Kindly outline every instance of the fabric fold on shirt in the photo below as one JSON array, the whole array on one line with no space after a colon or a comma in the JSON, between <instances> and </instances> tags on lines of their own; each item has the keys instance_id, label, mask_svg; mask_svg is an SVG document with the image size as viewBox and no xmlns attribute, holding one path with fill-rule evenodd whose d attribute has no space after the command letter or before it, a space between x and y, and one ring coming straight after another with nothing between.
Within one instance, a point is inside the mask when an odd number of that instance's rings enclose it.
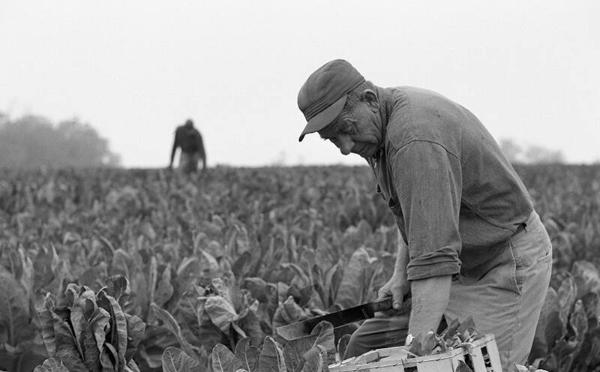
<instances>
[{"instance_id":1,"label":"fabric fold on shirt","mask_svg":"<svg viewBox=\"0 0 600 372\"><path fill-rule=\"evenodd\" d=\"M472 275L478 275L487 269L489 259L500 255L507 248L504 244L527 219L533 210L531 198L522 182L492 136L475 116L469 110L437 93L415 87L378 88L378 97L385 97L379 115L385 119L384 149L379 156L369 161L382 195L395 216L399 228L408 245L410 262L407 271L409 281L442 275L453 275L466 270Z\"/></svg>"},{"instance_id":2,"label":"fabric fold on shirt","mask_svg":"<svg viewBox=\"0 0 600 372\"><path fill-rule=\"evenodd\" d=\"M440 276L454 275L459 273L461 265L457 255L461 247L454 246L448 246L439 248L433 251L422 254L420 256L412 257L407 267L407 277L411 280L417 280Z\"/></svg>"}]
</instances>

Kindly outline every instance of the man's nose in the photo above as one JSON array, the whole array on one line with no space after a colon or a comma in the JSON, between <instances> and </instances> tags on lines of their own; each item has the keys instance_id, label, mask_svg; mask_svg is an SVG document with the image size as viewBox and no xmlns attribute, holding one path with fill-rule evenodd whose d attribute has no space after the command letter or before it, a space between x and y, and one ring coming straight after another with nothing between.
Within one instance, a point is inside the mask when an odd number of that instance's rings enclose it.
<instances>
[{"instance_id":1,"label":"man's nose","mask_svg":"<svg viewBox=\"0 0 600 372\"><path fill-rule=\"evenodd\" d=\"M352 140L351 139L346 137L347 138L340 138L339 148L341 152L343 155L347 155L351 153L352 148L354 144Z\"/></svg>"}]
</instances>

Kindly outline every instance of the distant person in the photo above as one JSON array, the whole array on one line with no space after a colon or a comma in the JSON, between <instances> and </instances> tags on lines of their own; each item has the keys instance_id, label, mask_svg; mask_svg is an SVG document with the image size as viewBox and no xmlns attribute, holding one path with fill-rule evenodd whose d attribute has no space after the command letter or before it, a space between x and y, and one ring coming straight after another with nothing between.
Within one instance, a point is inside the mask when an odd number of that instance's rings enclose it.
<instances>
[{"instance_id":1,"label":"distant person","mask_svg":"<svg viewBox=\"0 0 600 372\"><path fill-rule=\"evenodd\" d=\"M179 160L179 169L186 173L191 173L198 170L198 162L202 159L202 170L206 170L206 155L202 137L199 131L195 128L192 120L188 119L184 125L177 127L170 158L169 169L172 169L174 158L177 148L181 149Z\"/></svg>"}]
</instances>

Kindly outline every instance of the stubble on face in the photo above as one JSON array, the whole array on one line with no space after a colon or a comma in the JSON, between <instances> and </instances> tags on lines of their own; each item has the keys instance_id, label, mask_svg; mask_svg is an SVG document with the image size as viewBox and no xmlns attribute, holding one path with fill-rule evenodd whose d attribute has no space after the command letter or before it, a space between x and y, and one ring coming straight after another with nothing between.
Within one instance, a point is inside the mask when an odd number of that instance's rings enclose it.
<instances>
[{"instance_id":1,"label":"stubble on face","mask_svg":"<svg viewBox=\"0 0 600 372\"><path fill-rule=\"evenodd\" d=\"M363 102L358 102L351 108L345 108L339 116L329 125L319 132L320 137L331 142L345 155L352 153L356 154L366 159L373 157L379 148L382 134L378 124L379 117L372 111L367 103ZM349 139L352 143L350 151L344 151L343 146L347 147Z\"/></svg>"},{"instance_id":2,"label":"stubble on face","mask_svg":"<svg viewBox=\"0 0 600 372\"><path fill-rule=\"evenodd\" d=\"M376 153L380 145L382 137L381 129L378 124L379 117L369 108L368 104L364 102L360 102L352 113L355 132L352 136L353 141L356 143L354 152L365 158L373 157Z\"/></svg>"}]
</instances>

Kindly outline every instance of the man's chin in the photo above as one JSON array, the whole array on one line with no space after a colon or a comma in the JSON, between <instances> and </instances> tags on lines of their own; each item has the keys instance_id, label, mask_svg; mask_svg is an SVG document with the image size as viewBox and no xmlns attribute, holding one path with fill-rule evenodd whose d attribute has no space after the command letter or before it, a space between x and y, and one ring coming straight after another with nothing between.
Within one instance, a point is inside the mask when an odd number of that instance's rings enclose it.
<instances>
[{"instance_id":1,"label":"man's chin","mask_svg":"<svg viewBox=\"0 0 600 372\"><path fill-rule=\"evenodd\" d=\"M376 153L376 149L373 149L366 147L362 148L361 148L354 152L356 154L366 159L368 159L374 157Z\"/></svg>"},{"instance_id":2,"label":"man's chin","mask_svg":"<svg viewBox=\"0 0 600 372\"><path fill-rule=\"evenodd\" d=\"M374 155L369 152L364 152L358 153L357 151L356 155L358 155L363 158L367 159L367 160L375 156Z\"/></svg>"}]
</instances>

